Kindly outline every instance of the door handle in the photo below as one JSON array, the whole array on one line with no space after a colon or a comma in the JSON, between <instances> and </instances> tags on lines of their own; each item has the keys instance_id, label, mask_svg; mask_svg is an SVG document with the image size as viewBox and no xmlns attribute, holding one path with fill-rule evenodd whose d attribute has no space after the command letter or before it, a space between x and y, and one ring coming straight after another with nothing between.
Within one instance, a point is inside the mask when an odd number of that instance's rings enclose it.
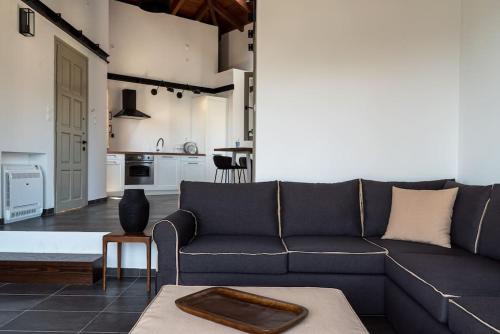
<instances>
[{"instance_id":1,"label":"door handle","mask_svg":"<svg viewBox=\"0 0 500 334\"><path fill-rule=\"evenodd\" d=\"M87 144L87 141L83 140L82 139L82 143L83 145Z\"/></svg>"}]
</instances>

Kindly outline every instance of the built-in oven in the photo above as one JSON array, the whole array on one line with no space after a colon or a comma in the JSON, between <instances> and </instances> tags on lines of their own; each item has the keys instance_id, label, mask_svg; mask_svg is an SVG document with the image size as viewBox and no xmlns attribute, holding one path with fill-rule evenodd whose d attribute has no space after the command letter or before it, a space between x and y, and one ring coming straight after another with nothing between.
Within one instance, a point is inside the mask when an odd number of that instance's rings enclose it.
<instances>
[{"instance_id":1,"label":"built-in oven","mask_svg":"<svg viewBox=\"0 0 500 334\"><path fill-rule=\"evenodd\" d=\"M125 185L154 185L154 155L132 154L126 154L125 157Z\"/></svg>"}]
</instances>

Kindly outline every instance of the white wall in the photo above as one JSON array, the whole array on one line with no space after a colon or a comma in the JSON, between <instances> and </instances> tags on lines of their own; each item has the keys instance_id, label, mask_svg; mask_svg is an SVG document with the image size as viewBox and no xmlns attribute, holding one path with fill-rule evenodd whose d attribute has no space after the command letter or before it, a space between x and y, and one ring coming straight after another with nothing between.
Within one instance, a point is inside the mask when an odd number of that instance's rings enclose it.
<instances>
[{"instance_id":1,"label":"white wall","mask_svg":"<svg viewBox=\"0 0 500 334\"><path fill-rule=\"evenodd\" d=\"M483 184L500 183L500 133L499 129L500 121L500 0L463 0L462 38L461 59L461 89L460 134L459 167L458 177L460 181L473 184Z\"/></svg>"},{"instance_id":2,"label":"white wall","mask_svg":"<svg viewBox=\"0 0 500 334\"><path fill-rule=\"evenodd\" d=\"M32 38L25 37L18 33L18 8L27 6L19 0L5 0L0 2L0 40L3 46L0 50L0 99L2 103L0 109L0 152L28 152L45 154L47 163L44 167L47 179L45 208L54 208L54 114L54 37L59 38L86 56L89 61L89 130L88 191L90 200L106 196L105 181L106 120L106 82L107 64L40 15L36 13L36 36ZM95 40L105 46L108 36L107 22L108 0L73 0L70 7L65 0L51 0L49 4L59 4L63 17L69 19L72 15L66 15L65 9L71 7L74 12L80 11L92 13L79 25L84 32L91 31ZM97 32L96 27L100 27Z\"/></svg>"},{"instance_id":3,"label":"white wall","mask_svg":"<svg viewBox=\"0 0 500 334\"><path fill-rule=\"evenodd\" d=\"M25 253L52 253L75 254L102 254L102 236L110 232L65 232L31 231L2 231L0 234L0 252ZM143 244L137 243L125 243L122 248L122 268L146 268L146 249ZM108 268L117 268L117 256L116 243L108 243L107 264ZM152 269L156 269L157 265L157 247L153 242L151 252L151 265Z\"/></svg>"},{"instance_id":4,"label":"white wall","mask_svg":"<svg viewBox=\"0 0 500 334\"><path fill-rule=\"evenodd\" d=\"M136 7L114 1L110 1L110 42L111 46L109 71L117 73L188 84L210 87L217 86L216 78L218 58L218 33L216 27L202 23L170 15L148 13ZM191 120L191 100L194 94L185 91L182 100L162 87L156 96L149 94L153 87L108 80L109 110L115 113L121 109L121 89L137 89L137 108L153 118L146 120L113 119L112 124L115 137L110 140L110 150L121 151L153 151L158 138L163 137L166 141L166 150L173 153L185 142L192 139Z\"/></svg>"},{"instance_id":5,"label":"white wall","mask_svg":"<svg viewBox=\"0 0 500 334\"><path fill-rule=\"evenodd\" d=\"M306 1L273 0L260 2L257 11L257 54L256 179L260 181L275 179L311 181L334 181L360 177L378 179L424 179L455 176L457 171L460 31L460 2L455 0L317 0L313 7Z\"/></svg>"},{"instance_id":6,"label":"white wall","mask_svg":"<svg viewBox=\"0 0 500 334\"><path fill-rule=\"evenodd\" d=\"M110 59L109 72L145 77L168 81L211 87L218 68L218 36L217 27L175 16L151 13L143 11L137 7L114 1L110 1Z\"/></svg>"},{"instance_id":7,"label":"white wall","mask_svg":"<svg viewBox=\"0 0 500 334\"><path fill-rule=\"evenodd\" d=\"M253 72L253 65L254 55L252 51L248 51L248 46L253 40L248 38L248 30L253 29L253 22L244 26L244 31L234 30L222 35L220 41L219 68L223 71L230 69L236 69Z\"/></svg>"},{"instance_id":8,"label":"white wall","mask_svg":"<svg viewBox=\"0 0 500 334\"><path fill-rule=\"evenodd\" d=\"M112 120L113 132L116 136L110 139L110 150L115 151L154 151L158 140L161 136L166 142L165 150L169 152L175 152L177 147L181 147L186 141L190 141L192 136L191 129L191 101L193 94L190 92L184 92L184 98L178 99L175 94L167 92L165 88L161 89L156 96L151 95L151 89L154 87L149 86L109 80L108 82L109 98L109 110L114 114L122 108L122 89L133 89L137 91L137 109L151 116L151 119L139 120L135 120L115 118Z\"/></svg>"},{"instance_id":9,"label":"white wall","mask_svg":"<svg viewBox=\"0 0 500 334\"><path fill-rule=\"evenodd\" d=\"M90 38L93 42L98 43L103 50L108 51L109 47L109 9L108 0L70 0L43 0L42 2L46 4L50 8L56 12L62 13L63 18L69 22L74 26L82 30L85 35Z\"/></svg>"}]
</instances>

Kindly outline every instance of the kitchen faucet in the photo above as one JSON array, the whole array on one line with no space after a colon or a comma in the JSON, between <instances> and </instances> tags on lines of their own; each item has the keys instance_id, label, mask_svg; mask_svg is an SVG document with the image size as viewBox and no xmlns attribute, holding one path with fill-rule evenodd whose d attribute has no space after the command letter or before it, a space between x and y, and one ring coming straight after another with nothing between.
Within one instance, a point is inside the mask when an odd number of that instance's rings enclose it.
<instances>
[{"instance_id":1,"label":"kitchen faucet","mask_svg":"<svg viewBox=\"0 0 500 334\"><path fill-rule=\"evenodd\" d=\"M165 143L164 139L163 138L159 138L156 144L156 152L161 152L159 151L163 150ZM160 140L162 144L162 145L160 150L159 146Z\"/></svg>"}]
</instances>

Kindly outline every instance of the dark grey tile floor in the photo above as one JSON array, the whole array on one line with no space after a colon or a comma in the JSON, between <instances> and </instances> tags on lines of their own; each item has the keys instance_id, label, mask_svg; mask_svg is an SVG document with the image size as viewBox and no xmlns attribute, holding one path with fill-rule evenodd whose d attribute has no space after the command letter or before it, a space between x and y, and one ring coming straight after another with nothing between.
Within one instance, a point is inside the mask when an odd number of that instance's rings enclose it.
<instances>
[{"instance_id":1,"label":"dark grey tile floor","mask_svg":"<svg viewBox=\"0 0 500 334\"><path fill-rule=\"evenodd\" d=\"M153 293L146 293L146 278L124 278L119 281L113 278L108 278L108 288L106 292L102 291L100 282L92 286L66 285L55 285L0 283L0 334L11 333L128 333L153 297Z\"/></svg>"},{"instance_id":2,"label":"dark grey tile floor","mask_svg":"<svg viewBox=\"0 0 500 334\"><path fill-rule=\"evenodd\" d=\"M119 281L113 278L108 278L108 287L106 292L102 291L101 281L91 286L71 285L37 284L0 283L0 334L13 333L108 333L128 333L154 296L154 292L147 293L145 278L124 278ZM394 330L384 317L360 317L371 334L395 334Z\"/></svg>"},{"instance_id":3,"label":"dark grey tile floor","mask_svg":"<svg viewBox=\"0 0 500 334\"><path fill-rule=\"evenodd\" d=\"M368 330L371 334L396 334L396 333L392 326L387 320L385 317L381 316L374 316L370 317L361 317L361 319L364 324Z\"/></svg>"},{"instance_id":4,"label":"dark grey tile floor","mask_svg":"<svg viewBox=\"0 0 500 334\"><path fill-rule=\"evenodd\" d=\"M10 224L0 225L0 231L67 231L90 232L118 232L122 231L121 227L119 223L118 208L119 198L111 197L104 203L88 206L78 210L70 211L51 216L35 218ZM178 195L158 195L156 196L147 196L150 203L150 217L148 226L145 232L150 232L155 222L176 211L178 204Z\"/></svg>"}]
</instances>

